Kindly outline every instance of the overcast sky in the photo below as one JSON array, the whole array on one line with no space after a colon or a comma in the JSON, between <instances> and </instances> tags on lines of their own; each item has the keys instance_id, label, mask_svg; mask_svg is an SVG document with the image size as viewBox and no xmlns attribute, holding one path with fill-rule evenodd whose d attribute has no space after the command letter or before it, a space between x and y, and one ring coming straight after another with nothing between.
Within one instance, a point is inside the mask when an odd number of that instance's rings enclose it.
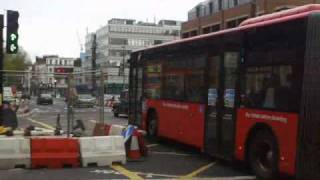
<instances>
[{"instance_id":1,"label":"overcast sky","mask_svg":"<svg viewBox=\"0 0 320 180\"><path fill-rule=\"evenodd\" d=\"M114 18L128 18L145 21L153 22L155 17L157 21L161 19L170 19L183 21L187 20L187 11L194 7L198 3L202 0L0 0L0 7L4 15L5 10L18 10L20 14L19 23L19 44L29 53L32 58L37 55L40 56L46 54L55 54L66 57L78 57L80 50L79 42L77 36L77 31L81 39L81 43L83 43L87 27L91 33L98 28L106 24L109 19Z\"/></svg>"}]
</instances>

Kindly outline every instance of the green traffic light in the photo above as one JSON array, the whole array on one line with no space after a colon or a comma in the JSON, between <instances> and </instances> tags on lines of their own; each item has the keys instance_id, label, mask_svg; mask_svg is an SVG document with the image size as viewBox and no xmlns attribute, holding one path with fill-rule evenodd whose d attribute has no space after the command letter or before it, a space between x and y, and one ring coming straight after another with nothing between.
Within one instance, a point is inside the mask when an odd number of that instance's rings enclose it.
<instances>
[{"instance_id":1,"label":"green traffic light","mask_svg":"<svg viewBox=\"0 0 320 180\"><path fill-rule=\"evenodd\" d=\"M7 13L7 41L6 45L7 53L10 54L16 54L18 51L18 41L19 37L18 34L19 23L18 25L19 12L17 11L8 10Z\"/></svg>"}]
</instances>

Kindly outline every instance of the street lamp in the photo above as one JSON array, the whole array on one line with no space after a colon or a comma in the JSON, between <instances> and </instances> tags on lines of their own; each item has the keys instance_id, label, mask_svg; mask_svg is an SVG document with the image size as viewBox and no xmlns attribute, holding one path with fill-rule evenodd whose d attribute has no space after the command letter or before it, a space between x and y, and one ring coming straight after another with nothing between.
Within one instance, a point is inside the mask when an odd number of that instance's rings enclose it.
<instances>
[{"instance_id":1,"label":"street lamp","mask_svg":"<svg viewBox=\"0 0 320 180\"><path fill-rule=\"evenodd\" d=\"M54 79L54 84L55 90L54 88L55 96L56 98L57 96L57 81L58 80Z\"/></svg>"}]
</instances>

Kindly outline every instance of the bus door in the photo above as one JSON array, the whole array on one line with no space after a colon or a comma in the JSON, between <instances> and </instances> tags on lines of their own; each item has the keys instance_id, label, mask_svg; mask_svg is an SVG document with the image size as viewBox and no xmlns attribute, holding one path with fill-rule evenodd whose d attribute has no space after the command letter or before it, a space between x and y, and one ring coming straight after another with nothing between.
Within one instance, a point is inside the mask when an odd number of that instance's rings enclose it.
<instances>
[{"instance_id":1,"label":"bus door","mask_svg":"<svg viewBox=\"0 0 320 180\"><path fill-rule=\"evenodd\" d=\"M229 158L233 153L234 140L235 118L234 116L236 84L238 78L237 74L238 70L239 53L235 52L226 52L222 55L214 56L208 59L209 63L208 78L209 82L208 95L208 106L207 111L205 141L206 152L211 155L220 157L225 158Z\"/></svg>"}]
</instances>

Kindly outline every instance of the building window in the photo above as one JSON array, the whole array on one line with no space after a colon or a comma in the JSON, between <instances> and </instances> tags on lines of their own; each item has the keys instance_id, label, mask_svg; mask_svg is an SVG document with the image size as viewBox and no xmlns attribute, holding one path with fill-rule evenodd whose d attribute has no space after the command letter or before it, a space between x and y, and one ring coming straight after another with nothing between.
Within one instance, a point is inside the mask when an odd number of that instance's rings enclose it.
<instances>
[{"instance_id":1,"label":"building window","mask_svg":"<svg viewBox=\"0 0 320 180\"><path fill-rule=\"evenodd\" d=\"M161 44L164 42L161 40L154 40L154 45Z\"/></svg>"},{"instance_id":2,"label":"building window","mask_svg":"<svg viewBox=\"0 0 320 180\"><path fill-rule=\"evenodd\" d=\"M200 6L197 6L196 9L196 17L200 17Z\"/></svg>"},{"instance_id":3,"label":"building window","mask_svg":"<svg viewBox=\"0 0 320 180\"><path fill-rule=\"evenodd\" d=\"M220 30L220 24L216 24L218 25L211 26L211 32L215 32Z\"/></svg>"},{"instance_id":4,"label":"building window","mask_svg":"<svg viewBox=\"0 0 320 180\"><path fill-rule=\"evenodd\" d=\"M233 28L237 26L237 20L234 20L227 22L227 28Z\"/></svg>"},{"instance_id":5,"label":"building window","mask_svg":"<svg viewBox=\"0 0 320 180\"><path fill-rule=\"evenodd\" d=\"M211 32L211 28L210 27L206 27L204 28L203 29L203 34L207 34Z\"/></svg>"},{"instance_id":6,"label":"building window","mask_svg":"<svg viewBox=\"0 0 320 180\"><path fill-rule=\"evenodd\" d=\"M247 17L241 17L243 18L239 18L237 21L237 26L247 19L249 18Z\"/></svg>"},{"instance_id":7,"label":"building window","mask_svg":"<svg viewBox=\"0 0 320 180\"><path fill-rule=\"evenodd\" d=\"M210 2L209 5L209 13L212 14L213 12L213 2Z\"/></svg>"},{"instance_id":8,"label":"building window","mask_svg":"<svg viewBox=\"0 0 320 180\"><path fill-rule=\"evenodd\" d=\"M187 32L182 34L182 38L188 38L189 37L189 33Z\"/></svg>"},{"instance_id":9,"label":"building window","mask_svg":"<svg viewBox=\"0 0 320 180\"><path fill-rule=\"evenodd\" d=\"M128 45L128 39L122 38L110 38L109 41L110 44L115 45Z\"/></svg>"},{"instance_id":10,"label":"building window","mask_svg":"<svg viewBox=\"0 0 320 180\"><path fill-rule=\"evenodd\" d=\"M198 34L197 30L192 31L190 33L190 37L197 36Z\"/></svg>"}]
</instances>

